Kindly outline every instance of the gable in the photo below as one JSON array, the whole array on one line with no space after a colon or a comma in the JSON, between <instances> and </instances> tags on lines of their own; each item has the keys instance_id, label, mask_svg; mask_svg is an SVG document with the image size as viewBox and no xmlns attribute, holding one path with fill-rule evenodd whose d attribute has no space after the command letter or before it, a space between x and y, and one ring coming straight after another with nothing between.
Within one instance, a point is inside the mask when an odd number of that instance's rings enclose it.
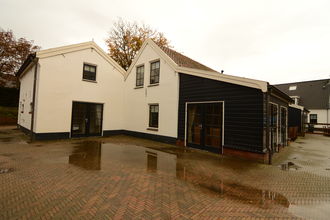
<instances>
[{"instance_id":1,"label":"gable","mask_svg":"<svg viewBox=\"0 0 330 220\"><path fill-rule=\"evenodd\" d=\"M68 53L76 52L81 50L90 49L94 50L95 51L104 59L109 63L115 68L125 77L126 73L122 67L117 63L107 54L95 43L93 42L84 42L86 43L77 44L61 47L44 50L37 52L36 56L40 59L41 59L54 56L61 55Z\"/></svg>"},{"instance_id":2,"label":"gable","mask_svg":"<svg viewBox=\"0 0 330 220\"><path fill-rule=\"evenodd\" d=\"M162 54L158 49L157 51L151 44L145 43L137 54L129 68L126 75L125 80L133 73L134 75L136 67L144 64L145 65L149 65L151 61L160 60L161 62L161 72L164 68L165 70L164 65L168 66L172 71L175 71L175 63L172 61L168 60L168 59L163 52ZM145 67L147 70L146 66Z\"/></svg>"},{"instance_id":3,"label":"gable","mask_svg":"<svg viewBox=\"0 0 330 220\"><path fill-rule=\"evenodd\" d=\"M257 80L240 77L229 75L221 74L197 62L189 58L170 49L166 49L162 50L157 44L150 39L147 39L142 46L132 63L127 72L126 79L128 76L134 70L132 69L136 66L140 56L145 52L147 46L151 47L160 57L164 59L165 62L173 68L175 72L179 73L192 75L209 79L226 82L253 88L259 89L265 93L268 89L268 83L264 81Z\"/></svg>"}]
</instances>

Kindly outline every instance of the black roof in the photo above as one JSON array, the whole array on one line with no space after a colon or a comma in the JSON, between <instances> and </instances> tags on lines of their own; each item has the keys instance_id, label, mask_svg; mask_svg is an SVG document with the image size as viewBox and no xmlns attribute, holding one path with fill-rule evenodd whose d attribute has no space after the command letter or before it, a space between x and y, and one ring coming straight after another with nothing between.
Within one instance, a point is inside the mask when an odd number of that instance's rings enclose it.
<instances>
[{"instance_id":1,"label":"black roof","mask_svg":"<svg viewBox=\"0 0 330 220\"><path fill-rule=\"evenodd\" d=\"M292 97L293 96L298 96L299 98L299 102L298 104L303 106L307 108L308 109L325 109L330 108L330 100L329 96L330 92L330 79L323 79L319 80L307 81L301 82L297 82L282 84L275 85L278 89ZM290 86L296 86L296 90L289 90Z\"/></svg>"}]
</instances>

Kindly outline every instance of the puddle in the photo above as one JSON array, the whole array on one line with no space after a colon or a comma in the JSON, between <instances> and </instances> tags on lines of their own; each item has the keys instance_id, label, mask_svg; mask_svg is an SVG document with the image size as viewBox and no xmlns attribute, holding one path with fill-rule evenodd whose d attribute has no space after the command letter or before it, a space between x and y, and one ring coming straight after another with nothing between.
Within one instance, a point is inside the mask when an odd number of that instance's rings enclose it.
<instances>
[{"instance_id":1,"label":"puddle","mask_svg":"<svg viewBox=\"0 0 330 220\"><path fill-rule=\"evenodd\" d=\"M2 156L9 157L13 155L12 153L2 153L4 154L0 154Z\"/></svg>"},{"instance_id":2,"label":"puddle","mask_svg":"<svg viewBox=\"0 0 330 220\"><path fill-rule=\"evenodd\" d=\"M69 157L69 163L80 167L89 170L100 170L101 168L101 148L102 142L97 142L87 141L80 144L78 145Z\"/></svg>"},{"instance_id":3,"label":"puddle","mask_svg":"<svg viewBox=\"0 0 330 220\"><path fill-rule=\"evenodd\" d=\"M293 170L297 170L301 168L301 167L296 165L292 162L287 162L289 163L285 163L280 165L281 169L281 170L288 171Z\"/></svg>"},{"instance_id":4,"label":"puddle","mask_svg":"<svg viewBox=\"0 0 330 220\"><path fill-rule=\"evenodd\" d=\"M13 168L0 168L0 174L3 174L8 173L13 171Z\"/></svg>"},{"instance_id":5,"label":"puddle","mask_svg":"<svg viewBox=\"0 0 330 220\"><path fill-rule=\"evenodd\" d=\"M108 166L113 166L114 161L117 168L129 166L135 169L145 170L145 172L155 175L164 173L194 186L201 192L214 198L214 196L233 200L236 202L257 206L263 208L269 208L276 206L289 207L289 201L283 195L266 190L261 190L256 188L235 183L226 182L221 180L221 176L219 177L212 175L210 177L205 174L205 170L201 170L196 166L192 167L186 164L185 155L181 150L179 154L173 152L173 148L167 148L160 150L139 146L131 145L124 145L105 143L94 141L85 141L77 144L69 157L69 163L75 166L88 170L106 170ZM211 170L207 174L214 173Z\"/></svg>"},{"instance_id":6,"label":"puddle","mask_svg":"<svg viewBox=\"0 0 330 220\"><path fill-rule=\"evenodd\" d=\"M37 147L43 147L45 145L39 144L33 146Z\"/></svg>"},{"instance_id":7,"label":"puddle","mask_svg":"<svg viewBox=\"0 0 330 220\"><path fill-rule=\"evenodd\" d=\"M0 138L0 141L3 142L10 142L14 139L10 137L3 137L5 138Z\"/></svg>"}]
</instances>

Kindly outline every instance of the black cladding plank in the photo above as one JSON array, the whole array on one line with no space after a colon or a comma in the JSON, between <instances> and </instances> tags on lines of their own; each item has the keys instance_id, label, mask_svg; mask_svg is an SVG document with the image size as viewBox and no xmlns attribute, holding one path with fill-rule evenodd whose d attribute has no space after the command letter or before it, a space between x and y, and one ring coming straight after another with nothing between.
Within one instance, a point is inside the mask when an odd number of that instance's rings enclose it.
<instances>
[{"instance_id":1,"label":"black cladding plank","mask_svg":"<svg viewBox=\"0 0 330 220\"><path fill-rule=\"evenodd\" d=\"M184 141L185 129L185 102L212 101L224 101L225 110L224 113L224 145L234 148L256 152L263 152L263 94L261 90L223 82L203 78L180 73L179 111L178 130L178 138Z\"/></svg>"}]
</instances>

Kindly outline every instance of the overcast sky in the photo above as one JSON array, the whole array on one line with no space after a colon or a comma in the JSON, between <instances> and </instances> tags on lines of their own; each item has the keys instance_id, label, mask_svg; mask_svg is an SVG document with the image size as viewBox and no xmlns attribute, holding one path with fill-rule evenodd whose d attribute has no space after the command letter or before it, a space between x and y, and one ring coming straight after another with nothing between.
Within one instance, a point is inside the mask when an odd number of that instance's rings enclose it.
<instances>
[{"instance_id":1,"label":"overcast sky","mask_svg":"<svg viewBox=\"0 0 330 220\"><path fill-rule=\"evenodd\" d=\"M11 29L17 37L25 37L33 41L44 49L93 40L107 51L104 40L112 26L113 22L119 17L129 21L135 21L147 24L161 32L169 39L174 49L218 71L224 70L227 74L269 81L272 84L297 81L330 78L330 0L217 0L213 1L203 0L196 1L190 0L166 0L162 1L152 0L81 0L77 1L69 0L0 0L0 27L4 29Z\"/></svg>"}]
</instances>

